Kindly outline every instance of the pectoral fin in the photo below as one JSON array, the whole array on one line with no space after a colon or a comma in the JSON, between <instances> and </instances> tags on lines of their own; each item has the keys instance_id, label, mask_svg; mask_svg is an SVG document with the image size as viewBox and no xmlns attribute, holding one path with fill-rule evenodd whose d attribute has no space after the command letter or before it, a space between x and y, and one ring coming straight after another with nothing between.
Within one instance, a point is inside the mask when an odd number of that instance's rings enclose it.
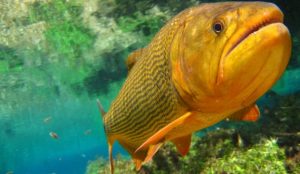
<instances>
[{"instance_id":1,"label":"pectoral fin","mask_svg":"<svg viewBox=\"0 0 300 174\"><path fill-rule=\"evenodd\" d=\"M191 134L189 134L189 135L181 137L171 140L175 145L177 149L182 156L185 156L188 152L190 147L191 141Z\"/></svg>"},{"instance_id":2,"label":"pectoral fin","mask_svg":"<svg viewBox=\"0 0 300 174\"><path fill-rule=\"evenodd\" d=\"M121 145L128 151L132 158L135 164L136 170L140 170L141 167L143 162L147 156L147 153L150 153L146 151L148 150L147 149L139 151L140 152L135 153L135 149L137 149L129 145L125 140L124 142L121 138L120 140L118 140Z\"/></svg>"},{"instance_id":3,"label":"pectoral fin","mask_svg":"<svg viewBox=\"0 0 300 174\"><path fill-rule=\"evenodd\" d=\"M175 128L185 123L186 119L188 119L192 114L191 112L187 112L187 113L170 123L161 129L145 141L141 146L136 149L135 153L143 149L145 149L151 145L159 144L160 143L164 141L165 136Z\"/></svg>"},{"instance_id":4,"label":"pectoral fin","mask_svg":"<svg viewBox=\"0 0 300 174\"><path fill-rule=\"evenodd\" d=\"M143 163L146 162L150 161L155 154L159 149L161 147L162 143L159 143L154 145L150 145L148 149L142 150L135 153L133 148L129 146L125 143L121 141L121 142L119 141L122 146L129 152L132 157L133 160L137 171L139 171L141 168Z\"/></svg>"},{"instance_id":5,"label":"pectoral fin","mask_svg":"<svg viewBox=\"0 0 300 174\"><path fill-rule=\"evenodd\" d=\"M257 121L260 115L260 112L258 107L255 103L254 105L252 105L241 110L237 112L236 112L227 118L229 118L229 120L246 121Z\"/></svg>"}]
</instances>

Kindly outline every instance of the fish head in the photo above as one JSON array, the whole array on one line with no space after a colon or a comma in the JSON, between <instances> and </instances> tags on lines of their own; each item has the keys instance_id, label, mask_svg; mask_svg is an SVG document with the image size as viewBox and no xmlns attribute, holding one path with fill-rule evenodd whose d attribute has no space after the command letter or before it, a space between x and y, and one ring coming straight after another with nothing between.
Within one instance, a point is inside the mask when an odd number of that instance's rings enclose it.
<instances>
[{"instance_id":1,"label":"fish head","mask_svg":"<svg viewBox=\"0 0 300 174\"><path fill-rule=\"evenodd\" d=\"M259 2L229 2L227 3L211 3L196 7L181 15L182 19L170 47L170 57L172 68L172 78L174 85L180 96L187 105L193 109L203 112L225 112L229 110L238 110L253 103L269 89L280 77L283 73L288 63L291 52L291 40L289 32L287 28L283 23L283 14L277 6L271 3Z\"/></svg>"}]
</instances>

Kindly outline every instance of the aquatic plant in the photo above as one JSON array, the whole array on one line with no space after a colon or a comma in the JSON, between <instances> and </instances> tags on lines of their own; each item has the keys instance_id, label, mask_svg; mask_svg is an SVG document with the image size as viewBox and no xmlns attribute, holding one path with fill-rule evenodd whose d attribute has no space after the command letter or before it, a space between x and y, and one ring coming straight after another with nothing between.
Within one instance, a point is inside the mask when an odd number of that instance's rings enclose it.
<instances>
[{"instance_id":1,"label":"aquatic plant","mask_svg":"<svg viewBox=\"0 0 300 174\"><path fill-rule=\"evenodd\" d=\"M280 149L274 139L270 139L272 140L267 140L261 143L256 145L249 149L245 151L238 151L240 150L235 151L218 159L212 159L207 163L205 168L201 173L209 174L218 173L233 173L238 174L238 173L242 174L253 173L263 174L272 172L273 173L283 174L286 173L285 164L285 157L283 149Z\"/></svg>"},{"instance_id":2,"label":"aquatic plant","mask_svg":"<svg viewBox=\"0 0 300 174\"><path fill-rule=\"evenodd\" d=\"M14 71L18 71L21 70L24 63L23 61L18 55L15 49L14 49L7 47L3 46L1 47L0 48L0 72L3 73Z\"/></svg>"},{"instance_id":3,"label":"aquatic plant","mask_svg":"<svg viewBox=\"0 0 300 174\"><path fill-rule=\"evenodd\" d=\"M229 153L234 150L235 146L234 137L233 139L234 129L229 130L225 130L221 129L221 130L209 132L203 137L193 136L191 145L189 153L185 157L181 157L177 151L174 145L168 142L157 154L154 158L152 163L145 167L152 172L163 173L180 173L183 171L187 173L198 173L203 170L208 160L219 158L217 157L223 156Z\"/></svg>"},{"instance_id":4,"label":"aquatic plant","mask_svg":"<svg viewBox=\"0 0 300 174\"><path fill-rule=\"evenodd\" d=\"M83 61L81 57L84 52L91 48L94 41L94 35L83 25L82 20L80 16L82 12L82 6L78 5L73 1L67 2L63 0L55 0L47 3L36 1L31 7L29 15L29 20L32 22L43 21L47 22L48 27L44 34L52 52L57 52L63 59L65 61L69 59L69 64L74 64L79 63L75 61Z\"/></svg>"},{"instance_id":5,"label":"aquatic plant","mask_svg":"<svg viewBox=\"0 0 300 174\"><path fill-rule=\"evenodd\" d=\"M83 10L82 4L78 1L53 0L55 1L44 2L36 1L30 6L28 20L32 23L42 21L46 22L47 26L44 34L47 46L40 51L47 53L46 61L48 72L53 75L58 82L67 86L72 89L77 93L83 89L82 82L89 74L93 69L92 63L87 61L86 53L92 50L95 39L94 35L88 28L84 26L81 15Z\"/></svg>"},{"instance_id":6,"label":"aquatic plant","mask_svg":"<svg viewBox=\"0 0 300 174\"><path fill-rule=\"evenodd\" d=\"M106 159L100 157L93 161L89 161L87 167L86 172L84 173L89 174L110 174L110 169ZM115 161L115 165L117 166L115 170L115 174L132 174L136 173L132 165L132 162L123 156L119 155L118 154Z\"/></svg>"},{"instance_id":7,"label":"aquatic plant","mask_svg":"<svg viewBox=\"0 0 300 174\"><path fill-rule=\"evenodd\" d=\"M135 13L131 16L123 16L119 17L117 21L119 26L122 31L127 32L142 32L142 33L146 38L146 39L148 43L155 33L159 31L159 30L166 22L170 17L170 15L166 12L162 12L157 8L151 11L148 11L149 14L143 14L139 11ZM152 12L155 10L157 12Z\"/></svg>"},{"instance_id":8,"label":"aquatic plant","mask_svg":"<svg viewBox=\"0 0 300 174\"><path fill-rule=\"evenodd\" d=\"M123 0L114 0L115 7L111 10L111 12L107 15L116 17L117 18L121 16L130 16L136 12L139 11L143 13L156 6L160 8L164 11L169 10L175 13L177 13L182 10L193 5L199 4L197 0L189 0L181 1L180 3L176 0L167 0L163 1L157 0L143 0L139 1Z\"/></svg>"},{"instance_id":9,"label":"aquatic plant","mask_svg":"<svg viewBox=\"0 0 300 174\"><path fill-rule=\"evenodd\" d=\"M115 17L118 24L121 30L125 32L138 32L142 34L143 38L145 44L148 43L164 24L173 16L180 11L188 7L198 4L197 0L190 0L179 3L172 0L165 1L147 0L137 2L127 1L120 1L116 0L115 7L108 15L112 15ZM154 3L156 5L150 5Z\"/></svg>"}]
</instances>

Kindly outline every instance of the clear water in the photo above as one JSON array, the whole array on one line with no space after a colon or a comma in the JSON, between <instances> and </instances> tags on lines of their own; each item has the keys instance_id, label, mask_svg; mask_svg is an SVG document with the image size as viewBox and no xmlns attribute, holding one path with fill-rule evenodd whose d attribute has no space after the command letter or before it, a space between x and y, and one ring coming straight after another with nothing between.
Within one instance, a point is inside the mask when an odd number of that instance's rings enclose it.
<instances>
[{"instance_id":1,"label":"clear water","mask_svg":"<svg viewBox=\"0 0 300 174\"><path fill-rule=\"evenodd\" d=\"M143 46L168 17L164 18L158 25L149 29L150 36L145 33L138 35L136 31L125 32L117 27L123 22L115 24L109 19L112 15L107 7L103 14L98 11L98 17L85 18L84 15L91 15L88 11L93 11L95 2L53 0L48 7L43 5L43 1L34 4L35 0L19 1L0 0L0 131L0 173L5 173L11 171L15 174L48 174L53 173L60 174L85 173L88 160L93 160L100 156L107 158L107 149L106 138L104 134L102 121L97 107L96 98L100 99L105 109L108 109L112 101L117 94L126 75L124 60L128 53L134 49ZM294 53L290 68L272 90L280 95L292 94L300 91L300 80L299 57ZM95 1L98 6L111 7L109 1ZM127 154L120 146L115 146L114 155L118 153ZM55 132L58 136L57 140L50 136L49 132ZM299 42L295 36L293 40L295 44ZM99 30L108 26L109 30ZM271 102L263 99L261 103ZM185 7L176 7L178 11ZM48 29L44 23L49 24ZM92 21L84 21L88 19ZM135 37L130 32L134 33Z\"/></svg>"}]
</instances>

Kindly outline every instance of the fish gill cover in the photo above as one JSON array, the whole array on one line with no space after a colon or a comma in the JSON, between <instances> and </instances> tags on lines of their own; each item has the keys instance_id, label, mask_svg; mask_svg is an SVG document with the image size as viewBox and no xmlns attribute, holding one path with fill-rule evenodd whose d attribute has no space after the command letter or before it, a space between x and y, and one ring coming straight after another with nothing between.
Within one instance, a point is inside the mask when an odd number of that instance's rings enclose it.
<instances>
[{"instance_id":1,"label":"fish gill cover","mask_svg":"<svg viewBox=\"0 0 300 174\"><path fill-rule=\"evenodd\" d=\"M16 1L0 0L0 87L0 173L85 173L108 172L107 149L101 121L96 104L97 96L107 110L127 76L127 71L124 61L131 52L148 44L158 30L173 16L185 8L196 5L204 1L191 0L185 1L169 0L165 1L151 0L134 1L120 0L40 0ZM190 154L183 158L178 155L173 145L169 144L159 151L153 162L143 167L142 173L173 173L185 171L189 173L197 172L208 173L239 173L256 171L282 173L300 173L300 152L299 141L300 105L299 101L300 79L300 53L299 40L300 36L299 3L295 0L284 1L274 0L273 2L279 6L285 15L285 23L291 32L293 44L291 59L287 70L279 82L259 101L262 117L258 123L230 123L224 122L213 128L202 131L193 138ZM135 173L133 166L123 150L115 148L115 155L122 151L122 155L117 158L116 173ZM48 135L53 132L57 134L58 140Z\"/></svg>"}]
</instances>

